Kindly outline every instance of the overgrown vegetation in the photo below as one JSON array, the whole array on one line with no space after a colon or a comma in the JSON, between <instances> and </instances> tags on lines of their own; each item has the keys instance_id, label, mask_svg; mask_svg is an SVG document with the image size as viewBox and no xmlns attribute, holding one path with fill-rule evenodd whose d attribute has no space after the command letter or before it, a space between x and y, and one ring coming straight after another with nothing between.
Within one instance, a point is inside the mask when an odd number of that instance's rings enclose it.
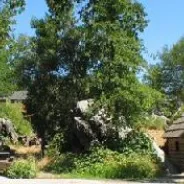
<instances>
[{"instance_id":1,"label":"overgrown vegetation","mask_svg":"<svg viewBox=\"0 0 184 184\"><path fill-rule=\"evenodd\" d=\"M31 125L30 122L25 119L22 112L23 112L23 104L19 103L13 103L15 104L9 103L1 103L0 106L0 118L6 118L11 120L14 126L17 133L21 135L29 135L33 134L33 130Z\"/></svg>"},{"instance_id":2,"label":"overgrown vegetation","mask_svg":"<svg viewBox=\"0 0 184 184\"><path fill-rule=\"evenodd\" d=\"M54 158L50 164L44 169L58 174L67 174L79 177L88 178L88 177L97 178L119 178L134 179L153 178L157 176L161 173L160 165L159 161L154 158L152 154L144 154L136 153L127 154L121 153L114 151L107 149L99 148L93 149L90 153L82 154L71 154L73 153L62 154Z\"/></svg>"},{"instance_id":3,"label":"overgrown vegetation","mask_svg":"<svg viewBox=\"0 0 184 184\"><path fill-rule=\"evenodd\" d=\"M47 171L52 172L56 174L62 174L70 176L78 177L103 178L124 178L135 179L152 178L157 176L162 173L162 165L159 160L154 154L152 144L150 139L143 133L136 131L132 131L123 141L119 140L113 142L113 145L110 144L110 149L101 146L92 148L87 152L83 153L77 153L67 152L60 148L64 142L60 145L57 140L63 135L57 135L49 145L50 145L47 151L48 157L52 158L50 163L44 168Z\"/></svg>"},{"instance_id":4,"label":"overgrown vegetation","mask_svg":"<svg viewBox=\"0 0 184 184\"><path fill-rule=\"evenodd\" d=\"M28 179L35 178L38 170L37 171L37 167L36 162L34 158L30 158L26 160L24 159L19 159L14 161L8 169L5 174L10 178L15 179Z\"/></svg>"}]
</instances>

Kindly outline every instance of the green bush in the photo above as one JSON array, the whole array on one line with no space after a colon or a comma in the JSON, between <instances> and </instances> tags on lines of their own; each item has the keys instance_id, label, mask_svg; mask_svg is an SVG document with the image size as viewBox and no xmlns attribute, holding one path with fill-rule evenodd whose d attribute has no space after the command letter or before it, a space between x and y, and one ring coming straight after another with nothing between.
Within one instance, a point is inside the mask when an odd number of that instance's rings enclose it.
<instances>
[{"instance_id":1,"label":"green bush","mask_svg":"<svg viewBox=\"0 0 184 184\"><path fill-rule=\"evenodd\" d=\"M7 103L3 103L1 104L0 105L0 118L6 118L11 120L14 126L17 133L21 135L31 135L33 132L31 125L28 121L24 119L22 112L23 105L19 103L13 103L15 104Z\"/></svg>"},{"instance_id":2,"label":"green bush","mask_svg":"<svg viewBox=\"0 0 184 184\"><path fill-rule=\"evenodd\" d=\"M52 155L60 155L60 153L65 151L66 150L65 146L66 147L65 145L67 145L67 143L63 134L64 133L57 133L49 143L49 147L47 149L47 155L52 157Z\"/></svg>"},{"instance_id":3,"label":"green bush","mask_svg":"<svg viewBox=\"0 0 184 184\"><path fill-rule=\"evenodd\" d=\"M127 157L121 155L119 159L115 158L109 161L105 161L104 163L96 163L87 168L81 172L77 171L80 174L89 175L97 177L108 178L120 178L133 179L137 179L152 178L158 175L158 169L157 167L150 158L151 157L143 155L145 156L144 157L143 159L142 155L135 155L137 156L129 155L132 157Z\"/></svg>"},{"instance_id":4,"label":"green bush","mask_svg":"<svg viewBox=\"0 0 184 184\"><path fill-rule=\"evenodd\" d=\"M126 155L128 155L132 153L145 154L147 153L152 154L153 152L153 148L151 139L147 136L144 132L136 130L132 130L132 131L128 133L124 139L120 138L110 139L105 140L108 142L106 144L108 149L112 150L117 151Z\"/></svg>"},{"instance_id":5,"label":"green bush","mask_svg":"<svg viewBox=\"0 0 184 184\"><path fill-rule=\"evenodd\" d=\"M160 172L159 162L151 155L147 154L134 154L126 155L107 149L98 148L100 149L95 149L90 153L82 154L78 155L69 153L67 154L63 154L56 158L54 160L46 169L47 171L51 171L58 174L71 174L71 173L75 176L83 177L110 178L114 179L115 178L136 179L153 178L157 176Z\"/></svg>"},{"instance_id":6,"label":"green bush","mask_svg":"<svg viewBox=\"0 0 184 184\"><path fill-rule=\"evenodd\" d=\"M134 153L141 154L145 154L150 153L148 154L153 154L153 148L151 140L147 137L145 133L140 131L132 130L127 136L124 140L121 140L121 144L115 149L122 153L126 154L127 155Z\"/></svg>"},{"instance_id":7,"label":"green bush","mask_svg":"<svg viewBox=\"0 0 184 184\"><path fill-rule=\"evenodd\" d=\"M26 160L22 159L17 160L13 162L6 172L6 175L10 178L17 179L21 178L25 178L29 179L31 178L35 178L36 176L37 171L36 162L33 158L30 158Z\"/></svg>"}]
</instances>

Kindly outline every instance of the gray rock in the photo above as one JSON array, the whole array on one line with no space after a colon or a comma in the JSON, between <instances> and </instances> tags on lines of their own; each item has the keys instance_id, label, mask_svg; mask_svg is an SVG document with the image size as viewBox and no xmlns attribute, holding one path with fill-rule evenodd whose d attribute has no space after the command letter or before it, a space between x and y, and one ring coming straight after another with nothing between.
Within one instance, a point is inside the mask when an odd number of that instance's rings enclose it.
<instances>
[{"instance_id":1,"label":"gray rock","mask_svg":"<svg viewBox=\"0 0 184 184\"><path fill-rule=\"evenodd\" d=\"M7 136L9 136L13 142L17 142L18 138L18 136L14 128L12 123L9 119L1 118L0 119L0 132L3 132L7 134Z\"/></svg>"},{"instance_id":2,"label":"gray rock","mask_svg":"<svg viewBox=\"0 0 184 184\"><path fill-rule=\"evenodd\" d=\"M91 105L94 103L93 99L87 99L89 100L84 100L77 102L77 107L76 108L82 113L86 113Z\"/></svg>"},{"instance_id":3,"label":"gray rock","mask_svg":"<svg viewBox=\"0 0 184 184\"><path fill-rule=\"evenodd\" d=\"M123 128L119 129L112 124L112 117L109 116L103 108L96 114L90 118L87 118L85 115L93 104L95 102L91 99L88 100L83 100L77 103L77 105L74 111L73 118L73 119L70 132L71 132L71 140L73 141L72 145L75 145L75 150L81 149L85 151L88 150L91 145L103 144L109 140L118 137L125 137L128 132L132 129L126 129L125 128L123 132Z\"/></svg>"}]
</instances>

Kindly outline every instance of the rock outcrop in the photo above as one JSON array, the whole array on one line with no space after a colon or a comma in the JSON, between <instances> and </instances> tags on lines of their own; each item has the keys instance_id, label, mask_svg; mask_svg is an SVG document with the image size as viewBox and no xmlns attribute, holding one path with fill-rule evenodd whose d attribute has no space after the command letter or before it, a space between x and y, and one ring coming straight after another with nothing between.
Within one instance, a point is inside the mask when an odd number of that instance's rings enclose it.
<instances>
[{"instance_id":1,"label":"rock outcrop","mask_svg":"<svg viewBox=\"0 0 184 184\"><path fill-rule=\"evenodd\" d=\"M90 117L90 118L86 116L86 114L91 106L93 105L93 100L91 99L89 100L85 100L78 102L76 107L74 111L72 111L73 113L73 119L71 128L70 133L71 131L71 139L73 142L74 148L75 146L74 150L83 150L85 151L89 149L91 145L104 144L113 139L115 139L121 137L125 137L131 130L132 129L124 128L119 128L117 131L117 127L115 127L112 123L112 119L106 112L102 107L102 109L98 111L98 113Z\"/></svg>"},{"instance_id":2,"label":"rock outcrop","mask_svg":"<svg viewBox=\"0 0 184 184\"><path fill-rule=\"evenodd\" d=\"M5 134L6 136L10 137L10 138L13 142L17 142L18 140L18 136L14 128L12 123L9 119L1 118L0 119L0 132L1 134Z\"/></svg>"}]
</instances>

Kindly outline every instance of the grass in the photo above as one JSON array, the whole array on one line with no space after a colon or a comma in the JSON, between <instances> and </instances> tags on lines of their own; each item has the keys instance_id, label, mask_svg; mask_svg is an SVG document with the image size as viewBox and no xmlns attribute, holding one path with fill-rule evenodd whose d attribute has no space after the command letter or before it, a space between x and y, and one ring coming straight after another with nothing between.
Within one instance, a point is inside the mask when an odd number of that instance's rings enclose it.
<instances>
[{"instance_id":1,"label":"grass","mask_svg":"<svg viewBox=\"0 0 184 184\"><path fill-rule=\"evenodd\" d=\"M135 126L137 127L135 128L142 129L147 129L160 130L164 130L166 128L166 124L164 119L160 117L156 117L148 116L149 117L140 118L142 119L138 121Z\"/></svg>"},{"instance_id":2,"label":"grass","mask_svg":"<svg viewBox=\"0 0 184 184\"><path fill-rule=\"evenodd\" d=\"M8 102L6 103L1 103L0 106L0 118L6 118L11 120L14 126L17 133L21 135L26 135L28 136L33 134L33 130L31 125L24 117L22 113L23 109L23 104L19 103L15 103L13 104Z\"/></svg>"}]
</instances>

